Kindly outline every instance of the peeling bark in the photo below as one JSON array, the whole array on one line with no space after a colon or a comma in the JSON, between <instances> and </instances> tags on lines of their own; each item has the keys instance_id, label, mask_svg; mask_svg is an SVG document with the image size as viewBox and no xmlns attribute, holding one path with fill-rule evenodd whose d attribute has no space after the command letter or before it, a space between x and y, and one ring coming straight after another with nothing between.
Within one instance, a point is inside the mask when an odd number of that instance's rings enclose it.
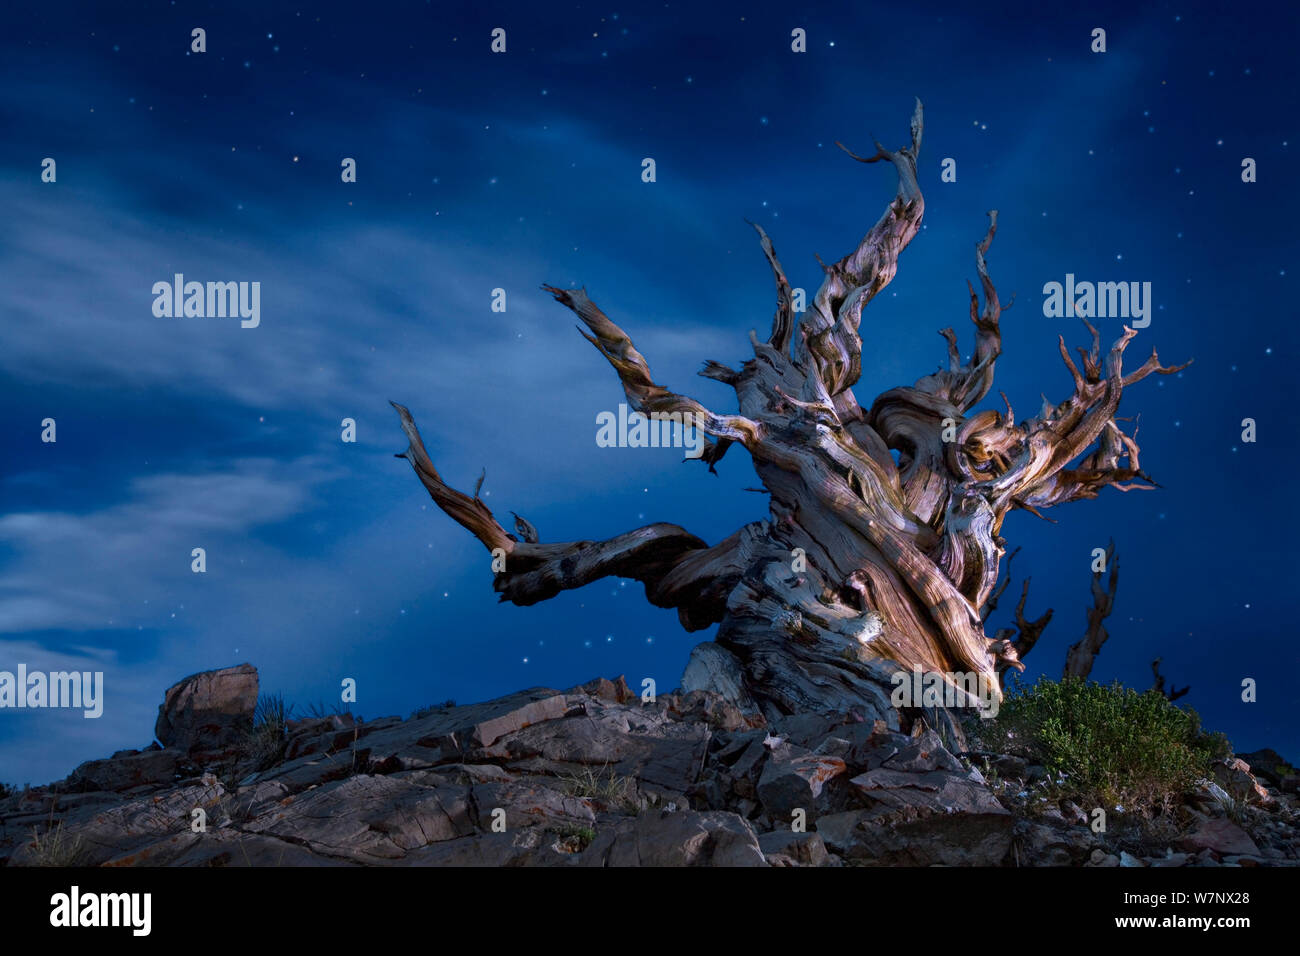
<instances>
[{"instance_id":1,"label":"peeling bark","mask_svg":"<svg viewBox=\"0 0 1300 956\"><path fill-rule=\"evenodd\" d=\"M889 674L899 669L979 673L996 688L998 671L1021 666L1015 641L986 635L981 610L992 600L1005 543L999 532L1007 512L1017 507L1032 512L1095 496L1107 485L1123 491L1154 486L1139 464L1136 433L1125 435L1115 417L1124 388L1151 374L1169 374L1155 355L1127 374L1122 360L1135 331L1127 328L1103 356L1097 329L1076 366L1061 338L1060 353L1074 384L1072 395L1017 423L1012 409L971 411L990 392L1001 347L1001 303L985 261L998 226L996 210L974 252L979 288L970 287L969 314L975 346L964 363L954 330L944 329L948 368L884 392L864 409L852 390L862 374L862 310L895 276L899 256L918 233L925 208L916 173L924 120L918 100L907 147L851 157L863 163L889 162L897 174L896 196L853 251L829 266L808 310L795 321L789 282L769 237L755 226L776 284L777 306L766 341L749 333L754 356L737 369L709 360L699 374L734 388L739 412L723 415L658 384L629 336L579 289L544 288L581 320L580 332L615 369L630 407L647 415L690 412L710 438L703 458L711 469L733 445L747 451L770 502L769 514L712 547L675 525L655 524L602 542L535 543L508 534L481 500L447 487L430 461L408 410L396 405L410 445L405 455L437 505L491 549L506 553L493 585L503 600L527 605L612 574L637 579L654 605L675 608L690 631L718 623L717 644L735 657L749 694L769 717L801 710L888 709Z\"/></svg>"}]
</instances>

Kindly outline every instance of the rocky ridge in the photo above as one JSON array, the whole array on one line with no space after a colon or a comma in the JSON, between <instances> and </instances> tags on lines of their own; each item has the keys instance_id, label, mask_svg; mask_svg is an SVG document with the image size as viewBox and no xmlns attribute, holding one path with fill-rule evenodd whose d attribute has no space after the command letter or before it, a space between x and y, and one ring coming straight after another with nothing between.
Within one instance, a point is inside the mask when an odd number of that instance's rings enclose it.
<instances>
[{"instance_id":1,"label":"rocky ridge","mask_svg":"<svg viewBox=\"0 0 1300 956\"><path fill-rule=\"evenodd\" d=\"M207 866L503 865L518 866L826 866L865 865L1300 866L1300 801L1284 760L1269 751L1227 759L1155 833L1115 811L1105 833L1093 833L1086 810L1038 795L1042 769L1007 755L954 753L920 720L905 732L894 715L802 713L771 723L711 690L676 691L645 703L621 680L598 679L565 691L537 687L486 702L360 722L347 713L289 721L273 755L248 752L258 691L256 669L245 665L192 676L167 691L151 746L83 764L64 780L0 798L0 865Z\"/></svg>"}]
</instances>

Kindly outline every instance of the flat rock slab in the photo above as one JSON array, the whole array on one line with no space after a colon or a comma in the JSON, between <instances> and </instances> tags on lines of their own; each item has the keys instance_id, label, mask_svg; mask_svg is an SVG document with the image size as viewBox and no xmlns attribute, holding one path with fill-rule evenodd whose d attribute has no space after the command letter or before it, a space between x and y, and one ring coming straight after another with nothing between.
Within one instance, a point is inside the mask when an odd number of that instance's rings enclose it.
<instances>
[{"instance_id":1,"label":"flat rock slab","mask_svg":"<svg viewBox=\"0 0 1300 956\"><path fill-rule=\"evenodd\" d=\"M530 827L501 833L486 833L430 845L408 853L399 863L404 866L471 867L522 867L575 865L579 856L564 847L560 835L553 830L541 827Z\"/></svg>"},{"instance_id":2,"label":"flat rock slab","mask_svg":"<svg viewBox=\"0 0 1300 956\"><path fill-rule=\"evenodd\" d=\"M486 758L503 762L509 767L530 772L579 766L595 768L600 775L633 778L648 787L683 794L699 777L712 733L706 725L672 721L658 711L647 709L643 712L636 706L605 710L592 706L586 714L533 725L504 736L491 747L471 754L475 759Z\"/></svg>"},{"instance_id":3,"label":"flat rock slab","mask_svg":"<svg viewBox=\"0 0 1300 956\"><path fill-rule=\"evenodd\" d=\"M75 790L118 792L141 786L155 786L170 785L175 781L178 761L183 755L182 751L170 749L148 750L114 758L87 761L78 766L68 778L68 785Z\"/></svg>"},{"instance_id":4,"label":"flat rock slab","mask_svg":"<svg viewBox=\"0 0 1300 956\"><path fill-rule=\"evenodd\" d=\"M411 849L472 834L478 829L468 790L462 786L437 786L438 779L422 779L423 771L397 776L359 776L325 785L294 797L242 827L246 832L261 833L306 846L313 853L357 862L382 863L400 859Z\"/></svg>"},{"instance_id":5,"label":"flat rock slab","mask_svg":"<svg viewBox=\"0 0 1300 956\"><path fill-rule=\"evenodd\" d=\"M853 778L848 782L870 803L911 816L929 813L980 813L1007 815L1007 811L986 786L968 776L944 770L915 773L897 771L881 767Z\"/></svg>"},{"instance_id":6,"label":"flat rock slab","mask_svg":"<svg viewBox=\"0 0 1300 956\"><path fill-rule=\"evenodd\" d=\"M199 867L288 867L342 866L353 865L341 860L314 854L304 847L260 834L251 834L232 829L219 829L200 834L185 832L112 859L103 865L110 867L140 866Z\"/></svg>"},{"instance_id":7,"label":"flat rock slab","mask_svg":"<svg viewBox=\"0 0 1300 956\"><path fill-rule=\"evenodd\" d=\"M93 804L84 806L55 820L62 825L62 840L78 847L77 866L97 866L177 834L189 832L194 808L200 808L211 815L226 795L224 788L213 778L209 783L183 787L164 794L142 797L104 809ZM26 842L17 849L11 862L16 865L29 865L34 862L32 845Z\"/></svg>"},{"instance_id":8,"label":"flat rock slab","mask_svg":"<svg viewBox=\"0 0 1300 956\"><path fill-rule=\"evenodd\" d=\"M871 811L849 811L820 817L814 825L830 850L848 859L883 865L928 866L932 865L961 866L997 866L1004 860L1010 848L1014 820L1005 810L1000 814L988 813L931 815L903 821L882 820Z\"/></svg>"},{"instance_id":9,"label":"flat rock slab","mask_svg":"<svg viewBox=\"0 0 1300 956\"><path fill-rule=\"evenodd\" d=\"M959 866L998 865L1009 851L1015 820L983 784L969 776L944 770L910 773L879 767L849 781L869 805L868 809L828 815L817 819L816 828L833 851L851 859L868 860L881 864L926 866L936 864Z\"/></svg>"},{"instance_id":10,"label":"flat rock slab","mask_svg":"<svg viewBox=\"0 0 1300 956\"><path fill-rule=\"evenodd\" d=\"M534 688L484 703L448 708L420 718L376 731L367 737L366 745L375 761L414 759L420 763L433 764L449 761L460 761L466 752L494 745L502 736L537 723L563 718L570 708L567 696L549 688Z\"/></svg>"},{"instance_id":11,"label":"flat rock slab","mask_svg":"<svg viewBox=\"0 0 1300 956\"><path fill-rule=\"evenodd\" d=\"M598 833L591 845L581 855L578 865L614 867L652 866L659 867L704 866L767 866L756 835L745 820L733 813L717 811L698 813L690 811L665 812L645 813Z\"/></svg>"},{"instance_id":12,"label":"flat rock slab","mask_svg":"<svg viewBox=\"0 0 1300 956\"><path fill-rule=\"evenodd\" d=\"M1211 850L1222 855L1240 854L1245 855L1258 855L1260 851L1252 838L1239 826L1227 818L1217 818L1201 822L1192 832L1181 837L1176 843L1179 849L1192 853L1205 849Z\"/></svg>"}]
</instances>

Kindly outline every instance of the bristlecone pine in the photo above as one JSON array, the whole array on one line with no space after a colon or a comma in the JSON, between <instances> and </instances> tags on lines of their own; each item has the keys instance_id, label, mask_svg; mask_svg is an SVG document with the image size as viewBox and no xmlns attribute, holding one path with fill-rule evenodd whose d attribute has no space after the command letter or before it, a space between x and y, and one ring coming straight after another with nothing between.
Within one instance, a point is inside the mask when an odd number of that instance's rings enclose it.
<instances>
[{"instance_id":1,"label":"bristlecone pine","mask_svg":"<svg viewBox=\"0 0 1300 956\"><path fill-rule=\"evenodd\" d=\"M1124 388L1154 373L1170 374L1154 353L1133 371L1123 371L1123 355L1135 332L1128 327L1103 356L1097 330L1076 366L1062 336L1058 350L1075 383L1072 395L1017 424L1012 409L969 412L990 390L1001 349L1000 303L984 259L996 231L996 210L974 256L983 297L969 288L974 354L963 364L954 331L944 328L949 367L882 393L864 408L852 390L861 373L860 323L864 307L894 278L899 255L918 233L925 205L916 177L924 114L918 100L907 147L851 157L862 163L889 162L898 172L897 196L853 252L829 267L811 305L796 324L790 285L769 238L754 225L775 279L778 304L765 342L750 332L754 355L737 370L709 360L699 374L734 387L739 412L721 415L657 383L629 337L580 290L543 287L578 316L591 334L582 333L615 368L631 407L645 414L693 413L709 437L703 457L711 469L733 445L745 448L770 499L770 514L713 546L675 525L657 522L604 541L542 542L525 521L519 537L506 532L483 501L444 484L406 407L394 403L410 445L405 454L436 504L505 562L493 582L502 599L527 606L610 575L640 580L651 604L675 609L689 631L720 624L714 643L695 648L704 670L739 686L741 703L769 717L807 710L889 714L890 675L900 669L983 674L994 688L1006 667L1022 668L1013 640L987 638L981 613L997 579L1006 544L999 533L1005 515L1015 507L1033 512L1074 500L1095 498L1106 485L1123 491L1154 486L1139 464L1139 446L1115 418Z\"/></svg>"}]
</instances>

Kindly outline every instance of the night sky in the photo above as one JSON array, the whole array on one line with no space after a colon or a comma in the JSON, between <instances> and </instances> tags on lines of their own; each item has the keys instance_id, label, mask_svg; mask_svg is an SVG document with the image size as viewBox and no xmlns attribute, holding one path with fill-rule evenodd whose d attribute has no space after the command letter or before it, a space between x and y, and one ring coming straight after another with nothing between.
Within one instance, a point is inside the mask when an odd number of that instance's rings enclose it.
<instances>
[{"instance_id":1,"label":"night sky","mask_svg":"<svg viewBox=\"0 0 1300 956\"><path fill-rule=\"evenodd\" d=\"M927 215L891 286L866 309L860 401L934 371L945 356L941 327L971 342L966 285L989 208L1001 211L988 265L1004 301L1004 349L988 408L1003 389L1022 418L1071 391L1056 342L1089 343L1080 321L1043 315L1043 284L1065 279L1151 282L1154 310L1127 353L1133 368L1156 346L1165 364L1196 360L1185 372L1126 389L1120 415L1139 416L1143 465L1163 487L1099 498L1005 521L1015 580L991 626L1005 624L1024 575L1032 575L1028 614L1056 611L1026 673L1056 676L1086 624L1092 551L1114 537L1122 572L1109 638L1092 677L1148 688L1153 657L1203 718L1244 752L1267 745L1300 760L1293 617L1297 250L1297 14L1295 5L1091 4L1056 13L1043 4L704 4L296 4L223 3L31 4L8 8L0 55L0 669L105 671L104 717L87 721L76 711L0 711L0 781L40 783L63 776L81 761L149 743L163 690L189 673L249 661L292 704L337 703L342 678L357 680L356 712L370 719L453 698L464 703L536 685L564 688L600 675L675 687L694 643L671 611L649 607L638 584L611 579L527 609L497 604L483 547L432 504L410 468L390 398L409 406L445 479L467 491L485 467L484 499L506 524L517 510L549 541L604 538L661 519L715 542L766 511L750 462L735 448L713 474L675 450L597 448L595 417L625 401L615 375L540 284L579 285L632 336L660 382L728 413L731 390L694 374L706 358L735 365L752 355L747 332L769 328L776 293L748 217L768 230L793 284L814 293L826 262L848 253L895 194L892 168L856 164L834 147L904 146L915 96L927 111L920 170ZM151 287L178 272L188 280L260 282L261 325L242 329L237 318L155 317ZM1122 319L1098 319L1105 345L1119 335ZM192 28L206 29L207 52L190 53ZM206 549L207 573L191 573L192 548ZM493 28L507 30L507 53L490 52ZM807 30L807 53L790 52L793 28ZM1258 702L1241 702L1242 679L1258 681ZM342 158L357 160L357 182L341 182ZM1256 160L1258 182L1242 183L1242 158ZM957 182L940 181L942 159L956 159ZM40 441L44 418L57 420L57 443ZM1106 29L1106 53L1091 53L1093 28ZM41 182L43 158L56 159L57 182ZM643 158L656 159L657 182L641 182ZM490 310L494 288L507 290L507 312ZM346 417L357 421L357 442L339 440ZM1241 441L1245 417L1256 419L1258 441Z\"/></svg>"}]
</instances>

